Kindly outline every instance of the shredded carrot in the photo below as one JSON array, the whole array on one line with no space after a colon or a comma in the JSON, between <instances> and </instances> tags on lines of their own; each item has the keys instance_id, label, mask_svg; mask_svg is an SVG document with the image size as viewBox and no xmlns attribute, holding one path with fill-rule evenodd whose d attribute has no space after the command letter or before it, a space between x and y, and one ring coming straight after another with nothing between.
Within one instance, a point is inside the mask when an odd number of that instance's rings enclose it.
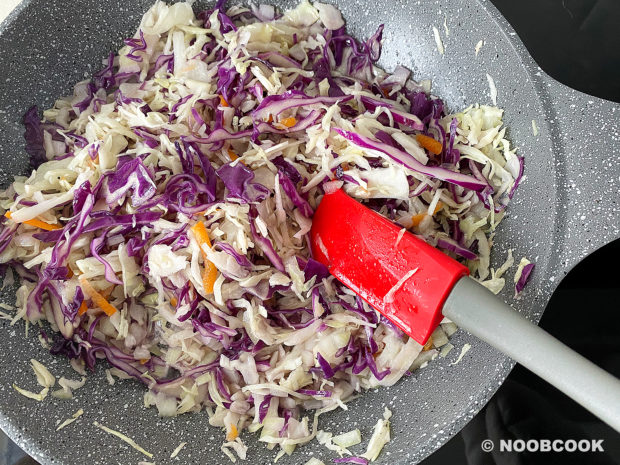
<instances>
[{"instance_id":1,"label":"shredded carrot","mask_svg":"<svg viewBox=\"0 0 620 465\"><path fill-rule=\"evenodd\" d=\"M235 161L240 157L236 154L230 149L228 149L228 153L231 160L232 161L234 162ZM241 163L244 165L246 165L243 161L242 159L240 162Z\"/></svg>"},{"instance_id":2,"label":"shredded carrot","mask_svg":"<svg viewBox=\"0 0 620 465\"><path fill-rule=\"evenodd\" d=\"M174 297L170 299L170 302L172 306L176 307L178 303L178 300Z\"/></svg>"},{"instance_id":3,"label":"shredded carrot","mask_svg":"<svg viewBox=\"0 0 620 465\"><path fill-rule=\"evenodd\" d=\"M69 279L73 277L74 275L73 271L72 270L68 265L67 267L68 271L67 274L67 278Z\"/></svg>"},{"instance_id":4,"label":"shredded carrot","mask_svg":"<svg viewBox=\"0 0 620 465\"><path fill-rule=\"evenodd\" d=\"M348 165L349 164L343 163L340 165L344 172L345 171L346 171L350 169Z\"/></svg>"},{"instance_id":5,"label":"shredded carrot","mask_svg":"<svg viewBox=\"0 0 620 465\"><path fill-rule=\"evenodd\" d=\"M34 219L25 221L23 223L49 231L58 230L58 229L62 229L62 226L47 223L37 219Z\"/></svg>"},{"instance_id":6,"label":"shredded carrot","mask_svg":"<svg viewBox=\"0 0 620 465\"><path fill-rule=\"evenodd\" d=\"M229 441L234 441L238 436L238 432L237 428L233 423L232 425L231 423L230 428L226 436L226 440Z\"/></svg>"},{"instance_id":7,"label":"shredded carrot","mask_svg":"<svg viewBox=\"0 0 620 465\"><path fill-rule=\"evenodd\" d=\"M85 278L81 277L79 280L80 285L83 291L90 297L92 301L97 307L101 308L106 315L111 316L117 312L117 309L110 304L103 295L96 291L93 287Z\"/></svg>"},{"instance_id":8,"label":"shredded carrot","mask_svg":"<svg viewBox=\"0 0 620 465\"><path fill-rule=\"evenodd\" d=\"M239 157L230 149L228 149L228 154L232 162L238 159Z\"/></svg>"},{"instance_id":9,"label":"shredded carrot","mask_svg":"<svg viewBox=\"0 0 620 465\"><path fill-rule=\"evenodd\" d=\"M98 153L94 159L91 159L89 156L86 160L89 164L92 167L97 168L97 166L95 165L99 164L99 156Z\"/></svg>"},{"instance_id":10,"label":"shredded carrot","mask_svg":"<svg viewBox=\"0 0 620 465\"><path fill-rule=\"evenodd\" d=\"M268 119L267 122L268 123L274 122L273 121L273 115L270 114Z\"/></svg>"},{"instance_id":11,"label":"shredded carrot","mask_svg":"<svg viewBox=\"0 0 620 465\"><path fill-rule=\"evenodd\" d=\"M228 102L226 100L222 95L219 95L220 103L220 105L224 107L228 107L230 106Z\"/></svg>"},{"instance_id":12,"label":"shredded carrot","mask_svg":"<svg viewBox=\"0 0 620 465\"><path fill-rule=\"evenodd\" d=\"M86 304L86 301L82 301L82 302L78 310L78 315L81 316L87 312L88 308Z\"/></svg>"},{"instance_id":13,"label":"shredded carrot","mask_svg":"<svg viewBox=\"0 0 620 465\"><path fill-rule=\"evenodd\" d=\"M427 215L426 213L421 213L412 216L412 225L413 227L417 227Z\"/></svg>"},{"instance_id":14,"label":"shredded carrot","mask_svg":"<svg viewBox=\"0 0 620 465\"><path fill-rule=\"evenodd\" d=\"M297 123L297 121L295 117L289 117L279 122L283 125L288 128L295 126Z\"/></svg>"},{"instance_id":15,"label":"shredded carrot","mask_svg":"<svg viewBox=\"0 0 620 465\"><path fill-rule=\"evenodd\" d=\"M214 288L214 284L217 278L217 269L213 263L208 260L203 248L203 244L205 244L211 248L211 244L206 227L203 222L198 222L190 228L194 235L194 236L200 247L203 257L205 269L203 275L203 285L206 293L212 293Z\"/></svg>"},{"instance_id":16,"label":"shredded carrot","mask_svg":"<svg viewBox=\"0 0 620 465\"><path fill-rule=\"evenodd\" d=\"M440 201L439 200L434 210L433 215L434 215L440 210L443 208L443 203Z\"/></svg>"},{"instance_id":17,"label":"shredded carrot","mask_svg":"<svg viewBox=\"0 0 620 465\"><path fill-rule=\"evenodd\" d=\"M203 285L206 293L213 293L214 287L215 282L217 278L217 269L213 263L207 260L205 268L203 275Z\"/></svg>"},{"instance_id":18,"label":"shredded carrot","mask_svg":"<svg viewBox=\"0 0 620 465\"><path fill-rule=\"evenodd\" d=\"M433 339L431 335L428 340L426 344L424 346L422 350L423 351L427 351L433 348Z\"/></svg>"},{"instance_id":19,"label":"shredded carrot","mask_svg":"<svg viewBox=\"0 0 620 465\"><path fill-rule=\"evenodd\" d=\"M30 219L32 220L27 220L22 223L42 229L49 231L57 230L63 228L60 225L50 224L40 220L36 219ZM11 219L11 212L7 211L5 214L5 218Z\"/></svg>"},{"instance_id":20,"label":"shredded carrot","mask_svg":"<svg viewBox=\"0 0 620 465\"><path fill-rule=\"evenodd\" d=\"M203 255L203 258L206 257L206 254L202 248L202 244L206 244L211 248L211 242L209 237L208 232L203 222L198 222L190 228L194 235L197 241L201 247L201 251Z\"/></svg>"},{"instance_id":21,"label":"shredded carrot","mask_svg":"<svg viewBox=\"0 0 620 465\"><path fill-rule=\"evenodd\" d=\"M419 225L426 216L428 216L427 213L418 213L420 214L413 215L412 218L412 226L415 227L419 226ZM443 209L443 202L439 201L436 206L434 210L433 215L435 215L442 207Z\"/></svg>"},{"instance_id":22,"label":"shredded carrot","mask_svg":"<svg viewBox=\"0 0 620 465\"><path fill-rule=\"evenodd\" d=\"M144 358L139 360L140 364L144 365L145 364L151 359Z\"/></svg>"},{"instance_id":23,"label":"shredded carrot","mask_svg":"<svg viewBox=\"0 0 620 465\"><path fill-rule=\"evenodd\" d=\"M430 152L437 155L441 153L443 149L443 145L439 142L433 138L422 134L417 134L416 139L421 146Z\"/></svg>"}]
</instances>

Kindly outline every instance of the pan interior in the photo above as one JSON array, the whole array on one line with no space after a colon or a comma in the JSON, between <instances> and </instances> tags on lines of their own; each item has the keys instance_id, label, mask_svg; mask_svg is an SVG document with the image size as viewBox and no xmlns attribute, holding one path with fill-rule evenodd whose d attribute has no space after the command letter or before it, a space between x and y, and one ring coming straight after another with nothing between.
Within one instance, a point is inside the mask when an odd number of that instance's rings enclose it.
<instances>
[{"instance_id":1,"label":"pan interior","mask_svg":"<svg viewBox=\"0 0 620 465\"><path fill-rule=\"evenodd\" d=\"M508 248L512 248L517 261L524 255L537 263L537 270L523 299L513 300L510 274L502 298L533 319L538 320L551 293L542 283L549 275L556 220L556 173L538 85L526 53L494 9L486 4L462 0L372 2L368 0L338 1L351 33L358 38L369 38L379 24L385 24L382 66L391 71L398 63L411 69L416 79L433 79L433 93L444 98L453 111L476 102L491 104L487 74L492 77L498 90L497 104L504 108L509 137L526 159L526 178L509 209L510 213L497 232L493 258L495 266L503 261ZM157 457L166 458L182 440L189 443L183 453L194 463L229 463L219 449L223 438L222 432L209 426L206 414L185 415L174 419L158 419L156 411L142 408L142 387L130 380L109 386L100 367L71 401L49 400L39 403L20 396L10 387L13 382L28 389L36 389L28 360L33 357L47 365L56 376L76 377L64 359L51 357L39 344L35 329L25 338L22 323L12 327L2 319L0 391L0 424L15 440L44 464L82 464L85 456L94 464L136 463L145 457L92 426L93 420L126 433ZM4 70L0 86L0 183L4 188L16 174L28 173L27 157L23 149L21 116L33 103L47 109L57 96L68 94L73 84L96 72L107 53L120 47L123 38L132 35L151 0L84 0L76 3L63 0L31 0L0 29L0 69ZM336 434L360 427L365 444L386 406L393 410L392 439L377 463L402 464L418 461L442 445L480 409L505 378L513 362L459 330L452 338L455 350L392 387L369 392L349 404L349 410L326 414L319 426ZM278 462L285 465L304 463L312 454L329 463L332 453L313 442ZM255 436L246 435L243 440L250 446L252 464L272 463L275 454L256 442ZM69 427L57 433L54 427L81 407L85 411L78 434ZM440 31L446 54L439 55L433 35L433 25ZM466 343L473 346L460 363L452 365ZM13 302L14 290L5 290L1 298L7 303ZM542 129L537 138L532 135L532 119ZM282 7L294 5L294 1L274 2ZM477 57L474 50L479 41L484 41ZM352 449L363 453L362 445Z\"/></svg>"}]
</instances>

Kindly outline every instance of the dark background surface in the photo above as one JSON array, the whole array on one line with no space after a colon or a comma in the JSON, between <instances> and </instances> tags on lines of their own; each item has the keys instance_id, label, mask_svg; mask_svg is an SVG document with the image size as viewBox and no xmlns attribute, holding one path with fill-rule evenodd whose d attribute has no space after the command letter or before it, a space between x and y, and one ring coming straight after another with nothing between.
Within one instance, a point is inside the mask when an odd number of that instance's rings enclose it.
<instances>
[{"instance_id":1,"label":"dark background surface","mask_svg":"<svg viewBox=\"0 0 620 465\"><path fill-rule=\"evenodd\" d=\"M467 464L472 465L586 464L591 465L620 464L620 436L558 391L520 367L516 367L492 400L464 430L422 463L426 465ZM558 81L588 94L620 102L620 0L491 0L512 25L539 66ZM611 266L620 260L620 242L616 241L587 258L564 279L551 300L541 321L541 326L568 345L615 375L620 377L620 308L618 272ZM603 439L604 453L542 454L484 453L479 446L486 438L497 439Z\"/></svg>"},{"instance_id":2,"label":"dark background surface","mask_svg":"<svg viewBox=\"0 0 620 465\"><path fill-rule=\"evenodd\" d=\"M491 0L513 27L534 59L543 70L558 81L573 88L592 95L620 102L620 1L616 0Z\"/></svg>"},{"instance_id":3,"label":"dark background surface","mask_svg":"<svg viewBox=\"0 0 620 465\"><path fill-rule=\"evenodd\" d=\"M620 435L594 417L563 394L518 365L490 402L459 434L421 464L428 465L464 464L471 465L518 465L547 464L578 465L620 464ZM564 84L591 95L620 102L620 0L491 0L514 28L534 59L545 72ZM620 278L613 266L620 258L620 240L587 257L563 280L548 305L540 324L547 331L608 371L620 377L620 298ZM496 450L498 439L603 439L604 453L563 453L484 453L480 443L486 439L495 440Z\"/></svg>"}]
</instances>

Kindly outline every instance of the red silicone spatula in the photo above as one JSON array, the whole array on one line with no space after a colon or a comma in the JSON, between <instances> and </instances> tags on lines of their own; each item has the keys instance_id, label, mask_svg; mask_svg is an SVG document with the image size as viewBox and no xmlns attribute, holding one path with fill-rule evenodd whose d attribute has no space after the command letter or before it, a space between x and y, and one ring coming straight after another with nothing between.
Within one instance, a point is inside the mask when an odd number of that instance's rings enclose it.
<instances>
[{"instance_id":1,"label":"red silicone spatula","mask_svg":"<svg viewBox=\"0 0 620 465\"><path fill-rule=\"evenodd\" d=\"M620 432L620 381L575 352L523 317L474 280L468 277L468 269L432 246L346 195L342 189L324 196L314 215L311 233L311 244L314 258L326 265L332 274L415 340L423 345L445 316L467 331L505 353L552 384Z\"/></svg>"}]
</instances>

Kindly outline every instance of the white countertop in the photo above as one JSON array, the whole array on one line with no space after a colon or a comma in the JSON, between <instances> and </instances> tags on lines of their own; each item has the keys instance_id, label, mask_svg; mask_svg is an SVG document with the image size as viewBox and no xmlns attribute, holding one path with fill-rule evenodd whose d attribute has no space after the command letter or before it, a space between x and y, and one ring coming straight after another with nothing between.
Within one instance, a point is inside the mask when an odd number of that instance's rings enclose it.
<instances>
[{"instance_id":1,"label":"white countertop","mask_svg":"<svg viewBox=\"0 0 620 465\"><path fill-rule=\"evenodd\" d=\"M4 20L13 9L19 4L21 0L0 0L0 22Z\"/></svg>"}]
</instances>

